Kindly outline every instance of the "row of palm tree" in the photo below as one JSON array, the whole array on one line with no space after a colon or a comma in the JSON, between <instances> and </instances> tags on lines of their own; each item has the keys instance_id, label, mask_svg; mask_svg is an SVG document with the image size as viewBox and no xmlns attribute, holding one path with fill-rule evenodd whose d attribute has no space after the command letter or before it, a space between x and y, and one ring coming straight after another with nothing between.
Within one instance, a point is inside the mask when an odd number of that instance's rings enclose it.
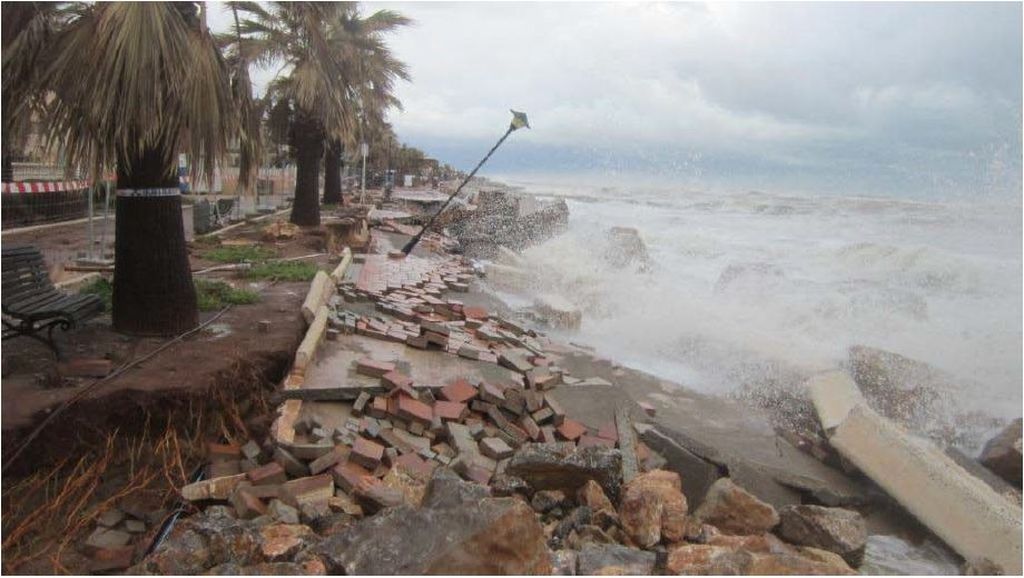
<instances>
[{"instance_id":1,"label":"row of palm tree","mask_svg":"<svg viewBox=\"0 0 1024 578\"><path fill-rule=\"evenodd\" d=\"M396 81L409 78L405 67L386 46L385 35L411 21L387 9L363 17L356 2L231 2L234 31L214 36L206 25L205 4L192 2L3 3L3 124L5 144L39 120L48 143L59 149L70 166L84 167L96 180L113 169L117 176L115 263L113 328L133 334L173 335L197 326L198 315L186 248L177 182L177 155L185 152L192 160L192 176L210 178L233 138L241 145L240 184L250 184L260 159L265 118L284 119L298 172L291 221L300 225L319 225L319 163L326 161L326 202L340 201L340 158L343 150L358 141L360 128L382 121L386 110L399 104L393 93ZM249 67L274 67L280 70L262 99L253 98Z\"/></svg>"}]
</instances>

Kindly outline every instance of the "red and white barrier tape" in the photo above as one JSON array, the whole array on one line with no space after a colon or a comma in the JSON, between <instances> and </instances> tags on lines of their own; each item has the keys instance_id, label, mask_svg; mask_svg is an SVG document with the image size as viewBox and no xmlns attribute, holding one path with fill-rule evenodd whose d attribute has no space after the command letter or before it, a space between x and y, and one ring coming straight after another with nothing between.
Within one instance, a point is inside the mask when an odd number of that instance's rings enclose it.
<instances>
[{"instance_id":1,"label":"red and white barrier tape","mask_svg":"<svg viewBox=\"0 0 1024 578\"><path fill-rule=\"evenodd\" d=\"M89 187L90 183L86 181L52 181L48 182L6 182L2 183L2 193L44 193L70 191L85 189Z\"/></svg>"}]
</instances>

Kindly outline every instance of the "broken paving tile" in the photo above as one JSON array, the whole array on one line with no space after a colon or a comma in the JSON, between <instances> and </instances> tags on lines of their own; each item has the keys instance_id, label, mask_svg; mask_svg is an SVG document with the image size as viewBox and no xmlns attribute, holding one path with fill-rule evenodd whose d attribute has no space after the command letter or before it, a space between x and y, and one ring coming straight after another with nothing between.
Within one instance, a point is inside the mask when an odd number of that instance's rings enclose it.
<instances>
[{"instance_id":1,"label":"broken paving tile","mask_svg":"<svg viewBox=\"0 0 1024 578\"><path fill-rule=\"evenodd\" d=\"M364 358L356 361L356 372L360 374L379 378L390 372L395 371L395 365L389 362L379 361L369 358Z\"/></svg>"},{"instance_id":2,"label":"broken paving tile","mask_svg":"<svg viewBox=\"0 0 1024 578\"><path fill-rule=\"evenodd\" d=\"M513 448L499 438L493 437L482 439L479 443L479 447L482 454L494 460L500 460L511 456L513 452Z\"/></svg>"},{"instance_id":3,"label":"broken paving tile","mask_svg":"<svg viewBox=\"0 0 1024 578\"><path fill-rule=\"evenodd\" d=\"M382 460L385 447L364 437L361 436L357 438L349 456L350 460L370 470L376 468Z\"/></svg>"}]
</instances>

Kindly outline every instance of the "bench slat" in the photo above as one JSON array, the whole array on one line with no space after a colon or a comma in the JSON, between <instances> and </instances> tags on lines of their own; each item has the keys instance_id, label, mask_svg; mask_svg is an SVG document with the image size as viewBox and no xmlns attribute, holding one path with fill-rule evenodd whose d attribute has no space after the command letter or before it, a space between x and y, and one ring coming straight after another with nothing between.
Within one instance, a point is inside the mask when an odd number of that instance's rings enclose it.
<instances>
[{"instance_id":1,"label":"bench slat","mask_svg":"<svg viewBox=\"0 0 1024 578\"><path fill-rule=\"evenodd\" d=\"M91 310L98 307L98 310L102 311L102 302L97 296L91 295L69 295L48 303L44 306L39 307L34 310L35 314L47 312L62 313L67 313L77 320L91 313Z\"/></svg>"},{"instance_id":2,"label":"bench slat","mask_svg":"<svg viewBox=\"0 0 1024 578\"><path fill-rule=\"evenodd\" d=\"M46 308L52 303L58 301L64 297L61 293L54 291L54 292L32 298L8 307L10 311L26 315L31 314Z\"/></svg>"}]
</instances>

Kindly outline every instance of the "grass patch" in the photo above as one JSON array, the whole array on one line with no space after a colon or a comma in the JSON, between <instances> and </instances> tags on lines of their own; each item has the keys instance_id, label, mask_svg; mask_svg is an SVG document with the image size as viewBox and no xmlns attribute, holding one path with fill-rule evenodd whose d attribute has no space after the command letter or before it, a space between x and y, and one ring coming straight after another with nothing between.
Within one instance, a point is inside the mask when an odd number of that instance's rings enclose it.
<instances>
[{"instance_id":1,"label":"grass patch","mask_svg":"<svg viewBox=\"0 0 1024 578\"><path fill-rule=\"evenodd\" d=\"M282 261L255 264L244 274L251 279L259 279L279 281L309 281L316 275L318 268L315 264L301 261Z\"/></svg>"},{"instance_id":2,"label":"grass patch","mask_svg":"<svg viewBox=\"0 0 1024 578\"><path fill-rule=\"evenodd\" d=\"M109 312L112 308L112 297L113 287L111 282L105 278L102 277L83 287L79 291L80 294L84 294L97 295L102 299L105 306L105 311Z\"/></svg>"},{"instance_id":3,"label":"grass patch","mask_svg":"<svg viewBox=\"0 0 1024 578\"><path fill-rule=\"evenodd\" d=\"M197 279L194 282L196 291L198 308L202 311L218 310L229 304L240 305L256 303L261 299L259 293L251 290L234 288L226 282ZM107 279L101 278L80 289L79 293L97 295L103 300L107 311L111 311L113 286Z\"/></svg>"},{"instance_id":4,"label":"grass patch","mask_svg":"<svg viewBox=\"0 0 1024 578\"><path fill-rule=\"evenodd\" d=\"M198 308L202 311L218 310L229 304L237 305L257 303L260 299L259 293L251 290L234 288L226 282L196 279L195 284Z\"/></svg>"},{"instance_id":5,"label":"grass patch","mask_svg":"<svg viewBox=\"0 0 1024 578\"><path fill-rule=\"evenodd\" d=\"M217 262L224 263L257 262L261 262L276 256L276 252L272 250L255 246L240 246L233 245L229 246L222 246L214 248L203 253L203 258Z\"/></svg>"}]
</instances>

